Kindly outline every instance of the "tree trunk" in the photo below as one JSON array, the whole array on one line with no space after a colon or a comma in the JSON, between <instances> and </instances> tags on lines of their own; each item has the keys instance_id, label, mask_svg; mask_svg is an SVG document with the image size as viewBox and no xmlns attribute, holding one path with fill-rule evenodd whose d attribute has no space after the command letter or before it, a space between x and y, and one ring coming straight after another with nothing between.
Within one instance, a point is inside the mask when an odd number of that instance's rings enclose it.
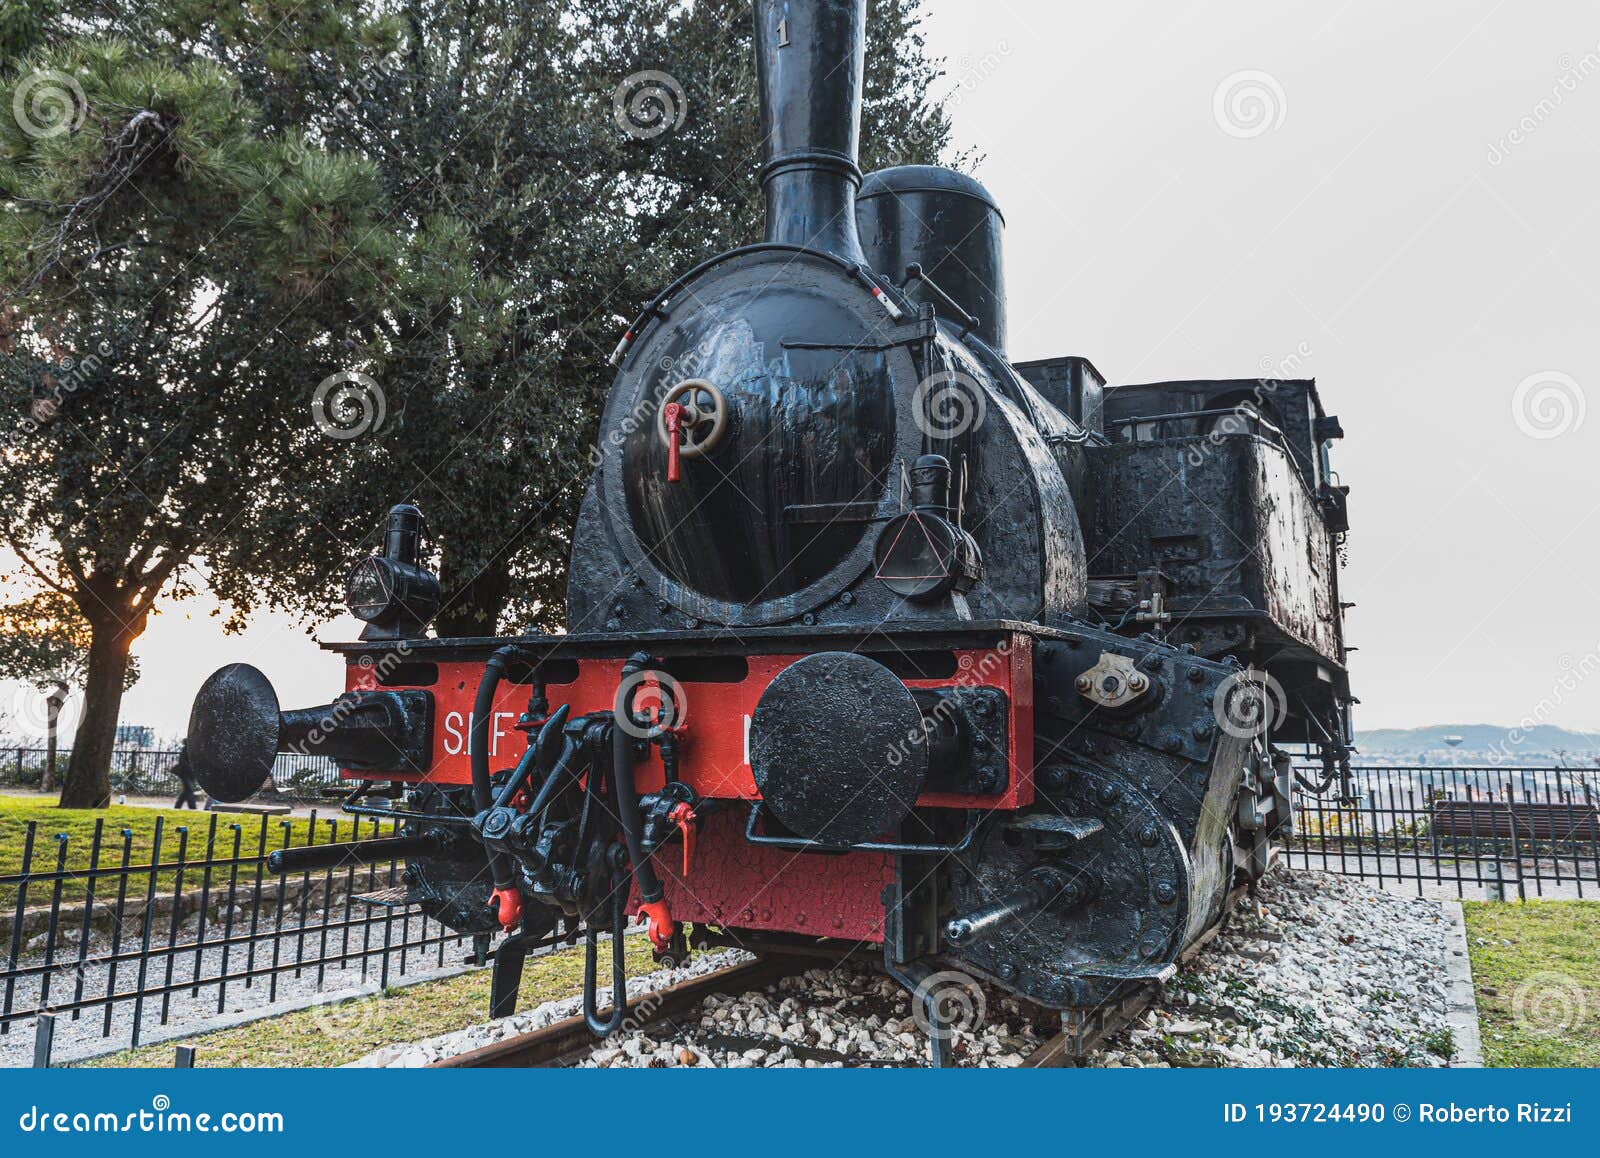
<instances>
[{"instance_id":1,"label":"tree trunk","mask_svg":"<svg viewBox=\"0 0 1600 1158\"><path fill-rule=\"evenodd\" d=\"M58 680L47 698L47 717L46 760L41 781L41 791L47 793L54 791L56 784L56 773L58 749L58 725L60 712L68 694L68 686L63 682Z\"/></svg>"},{"instance_id":2,"label":"tree trunk","mask_svg":"<svg viewBox=\"0 0 1600 1158\"><path fill-rule=\"evenodd\" d=\"M104 808L110 803L110 771L131 646L137 634L117 619L104 623L97 617L91 623L91 635L82 716L76 733L59 805L65 808Z\"/></svg>"},{"instance_id":3,"label":"tree trunk","mask_svg":"<svg viewBox=\"0 0 1600 1158\"><path fill-rule=\"evenodd\" d=\"M453 558L447 548L443 558L441 579L445 592L442 608L434 622L439 637L483 636L496 634L499 622L509 596L510 586L509 566L502 559L494 559L480 568L473 559Z\"/></svg>"}]
</instances>

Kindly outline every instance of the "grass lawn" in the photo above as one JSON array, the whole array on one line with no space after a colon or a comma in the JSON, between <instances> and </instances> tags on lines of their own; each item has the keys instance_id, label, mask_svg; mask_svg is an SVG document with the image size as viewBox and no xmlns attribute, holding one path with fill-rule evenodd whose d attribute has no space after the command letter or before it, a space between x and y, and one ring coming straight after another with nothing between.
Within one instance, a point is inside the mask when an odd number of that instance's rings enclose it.
<instances>
[{"instance_id":1,"label":"grass lawn","mask_svg":"<svg viewBox=\"0 0 1600 1158\"><path fill-rule=\"evenodd\" d=\"M211 859L231 859L237 826L240 857L251 857L283 847L350 839L356 835L356 819L335 814L316 819L314 842L309 817L270 817L124 806L97 810L61 809L48 797L0 795L0 879L22 872L29 826L35 826L30 872L53 873L64 848L66 871L83 874L90 867L96 830L101 830L100 867L120 868L126 846L129 865L150 866L158 820L163 826L159 863L171 867L179 864L180 825L189 829L181 863L192 864ZM51 903L53 880L31 882L26 900L29 907ZM63 901L81 900L86 893L86 876L67 877L62 887ZM0 912L8 912L15 903L19 886L0 882ZM393 827L384 821L363 820L359 835L367 838ZM131 896L147 888L148 874L131 874L127 881ZM100 896L119 887L117 876L101 876L96 888ZM169 871L158 874L158 888L171 885L176 873Z\"/></svg>"},{"instance_id":2,"label":"grass lawn","mask_svg":"<svg viewBox=\"0 0 1600 1158\"><path fill-rule=\"evenodd\" d=\"M1600 901L1533 901L1521 902L1466 902L1464 911L1486 1063L1491 1066L1600 1067Z\"/></svg>"},{"instance_id":3,"label":"grass lawn","mask_svg":"<svg viewBox=\"0 0 1600 1158\"><path fill-rule=\"evenodd\" d=\"M382 995L313 1008L195 1037L118 1053L83 1065L88 1068L171 1067L176 1044L197 1046L196 1065L203 1067L333 1067L355 1060L379 1047L461 1029L486 1019L491 972L485 968L451 978L392 990ZM519 1010L581 992L583 958L582 947L528 960L521 985ZM653 970L647 937L631 936L626 939L629 975ZM602 958L609 963L609 950L602 944Z\"/></svg>"}]
</instances>

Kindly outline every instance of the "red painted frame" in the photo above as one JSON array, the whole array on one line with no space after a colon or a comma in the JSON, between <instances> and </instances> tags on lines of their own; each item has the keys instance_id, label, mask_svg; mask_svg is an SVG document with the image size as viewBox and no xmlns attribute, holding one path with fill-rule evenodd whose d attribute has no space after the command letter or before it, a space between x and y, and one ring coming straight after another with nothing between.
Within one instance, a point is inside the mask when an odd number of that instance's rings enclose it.
<instances>
[{"instance_id":1,"label":"red painted frame","mask_svg":"<svg viewBox=\"0 0 1600 1158\"><path fill-rule=\"evenodd\" d=\"M748 656L748 675L740 684L681 682L685 703L680 724L680 777L701 796L752 800L760 798L746 755L748 721L764 691L781 670L803 657L803 653ZM916 802L923 807L1018 809L1033 803L1033 706L1032 637L1018 633L998 648L956 650L957 672L951 678L906 680L908 688L997 687L1010 703L1009 740L1011 763L1006 792L988 796L953 793L924 793ZM443 784L468 784L471 778L467 742L471 710L484 666L482 662L440 662L437 682L430 687L435 703L432 765L425 777L399 777L384 772L381 779L420 779ZM573 715L610 710L621 678L622 659L580 659L575 682L546 686L551 711L569 703ZM494 721L490 729L491 767L497 770L512 767L525 749L524 737L514 726L526 705L528 686L503 682L494 700ZM347 691L377 689L376 669L356 659L347 668ZM658 754L654 750L635 775L641 791L657 790L665 780ZM361 779L367 774L345 771L346 778Z\"/></svg>"},{"instance_id":2,"label":"red painted frame","mask_svg":"<svg viewBox=\"0 0 1600 1158\"><path fill-rule=\"evenodd\" d=\"M653 857L673 916L678 921L878 942L884 937L883 889L895 879L891 854L860 852L843 856L818 856L746 842L744 809L728 809L708 816L698 837L694 863L687 877L682 873L681 847L674 841ZM747 656L748 674L739 684L683 682L679 776L702 797L753 800L760 798L747 758L747 721L771 680L805 653ZM1033 637L1013 632L999 647L955 650L957 670L951 678L906 680L908 688L993 687L1005 693L1009 707L1010 774L1005 792L990 796L924 792L916 803L924 807L1014 810L1034 802ZM429 688L435 699L433 761L427 776L397 777L449 784L470 784L469 719L485 664L477 662L440 662L437 682ZM622 659L578 659L578 677L571 684L546 686L551 711L568 703L574 715L610 710L621 678ZM527 704L528 685L504 683L497 692L490 735L492 768L511 767L526 749L522 734L513 726ZM635 774L640 791L658 790L665 777L655 750ZM378 688L375 668L356 659L347 669L347 690ZM346 778L359 779L363 774L345 771Z\"/></svg>"}]
</instances>

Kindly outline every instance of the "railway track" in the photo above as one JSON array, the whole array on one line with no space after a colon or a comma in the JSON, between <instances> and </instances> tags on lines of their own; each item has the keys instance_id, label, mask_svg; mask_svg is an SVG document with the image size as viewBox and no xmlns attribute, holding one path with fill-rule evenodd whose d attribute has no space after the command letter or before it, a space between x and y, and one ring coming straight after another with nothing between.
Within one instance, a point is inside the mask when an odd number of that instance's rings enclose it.
<instances>
[{"instance_id":1,"label":"railway track","mask_svg":"<svg viewBox=\"0 0 1600 1158\"><path fill-rule=\"evenodd\" d=\"M793 957L764 957L639 996L630 1001L624 1028L693 1026L701 1004L712 995L742 993L761 988L817 965L816 959ZM600 1046L580 1015L433 1063L431 1068L558 1068L575 1064ZM1044 1042L1027 1057L1022 1066L1034 1068L1068 1066L1095 1050L1104 1040L1130 1025L1160 993L1159 984L1143 985L1111 1007L1098 1010ZM877 1058L866 1061L839 1051L764 1038L721 1034L704 1038L704 1047L731 1051L786 1046L799 1061L836 1062L845 1066L904 1067L918 1064Z\"/></svg>"},{"instance_id":2,"label":"railway track","mask_svg":"<svg viewBox=\"0 0 1600 1158\"><path fill-rule=\"evenodd\" d=\"M630 1000L623 1028L638 1028L648 1025L672 1026L687 1014L693 1014L708 996L763 988L779 980L815 966L815 959L795 956L765 956L755 960L715 971L668 987L640 995ZM580 1014L543 1028L435 1062L430 1068L556 1068L574 1063L597 1048L596 1039Z\"/></svg>"},{"instance_id":3,"label":"railway track","mask_svg":"<svg viewBox=\"0 0 1600 1158\"><path fill-rule=\"evenodd\" d=\"M770 954L630 999L623 1029L691 1027L696 1021L700 1005L710 996L760 990L818 965L816 956ZM558 1068L575 1064L595 1050L599 1044L581 1016L574 1016L533 1031L432 1063L431 1068ZM1114 1003L1064 1017L1063 1030L1043 1042L1023 1061L1021 1069L1075 1066L1108 1039L1128 1027L1161 995L1161 983L1145 983L1132 988ZM861 1059L838 1051L763 1038L713 1034L704 1044L717 1049L775 1048L785 1044L795 1058L855 1067L867 1064L877 1067L911 1066L916 1063ZM1179 964L1190 962L1223 929L1220 921L1180 955ZM1228 897L1225 914L1245 895L1242 887Z\"/></svg>"}]
</instances>

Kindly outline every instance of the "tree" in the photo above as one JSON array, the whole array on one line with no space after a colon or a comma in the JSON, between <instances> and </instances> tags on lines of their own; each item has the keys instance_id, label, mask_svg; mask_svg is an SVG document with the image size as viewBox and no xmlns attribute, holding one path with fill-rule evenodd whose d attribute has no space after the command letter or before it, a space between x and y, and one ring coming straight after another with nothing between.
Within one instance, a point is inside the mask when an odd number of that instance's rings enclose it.
<instances>
[{"instance_id":1,"label":"tree","mask_svg":"<svg viewBox=\"0 0 1600 1158\"><path fill-rule=\"evenodd\" d=\"M208 550L257 526L239 512L325 450L304 419L303 398L284 384L309 380L327 359L322 350L352 317L351 301L370 300L372 269L386 262L385 234L372 227L382 190L366 162L309 148L302 137L263 131L256 111L224 69L200 58L176 62L117 39L61 30L86 23L68 11L0 75L0 148L0 303L7 356L0 363L0 413L8 417L0 459L0 535L43 587L72 602L88 626L84 705L61 797L63 807L100 807L109 801L109 765L132 642L143 632L157 595L191 593L198 578L194 559L225 568L230 552ZM280 315L285 321L263 332L262 318Z\"/></svg>"},{"instance_id":2,"label":"tree","mask_svg":"<svg viewBox=\"0 0 1600 1158\"><path fill-rule=\"evenodd\" d=\"M438 629L459 634L560 623L568 545L617 336L652 290L709 255L757 235L760 149L746 0L254 0L33 1L24 20L0 19L0 40L13 52L0 75L0 108L30 111L0 125L0 336L16 352L0 366L0 409L16 424L0 462L0 532L40 581L74 602L91 626L84 710L62 804L102 804L128 652L159 594L183 596L203 584L233 607L235 624L263 602L318 616L338 602L342 579L392 502L409 498L431 512L446 598ZM868 165L937 160L949 136L948 120L926 92L939 73L915 33L919 0L877 0L871 6L865 135ZM666 72L683 91L683 113L665 133L628 132L617 111L629 77Z\"/></svg>"},{"instance_id":3,"label":"tree","mask_svg":"<svg viewBox=\"0 0 1600 1158\"><path fill-rule=\"evenodd\" d=\"M383 175L392 226L419 274L364 317L343 370L366 373L381 391L389 421L350 447L369 467L322 491L329 499L308 518L296 506L256 508L271 529L242 539L245 546L280 544L265 555L233 559L220 592L237 599L249 583L265 582L283 607L315 615L334 609L353 559L343 544L375 537L377 518L390 503L406 498L430 513L445 596L439 634L470 635L562 624L571 529L592 465L590 449L612 372L607 360L618 337L650 294L710 255L760 237L759 134L748 0L616 0L530 5L523 0L410 0L394 41L379 38L359 74L334 75L317 57L301 56L287 73L256 66L251 37L240 32L207 41L206 50L227 61L276 124L301 126L338 148L361 152ZM875 0L870 9L863 131L864 166L939 161L949 140L949 121L930 92L941 75L918 34L920 0ZM662 123L625 127L629 78L656 73Z\"/></svg>"},{"instance_id":4,"label":"tree","mask_svg":"<svg viewBox=\"0 0 1600 1158\"><path fill-rule=\"evenodd\" d=\"M46 760L40 787L43 792L54 791L56 780L59 714L72 689L80 685L85 674L91 638L88 623L73 602L54 590L42 591L0 606L0 678L19 681L39 691L46 738ZM131 661L124 677L124 688L133 686L138 677L137 665Z\"/></svg>"}]
</instances>

